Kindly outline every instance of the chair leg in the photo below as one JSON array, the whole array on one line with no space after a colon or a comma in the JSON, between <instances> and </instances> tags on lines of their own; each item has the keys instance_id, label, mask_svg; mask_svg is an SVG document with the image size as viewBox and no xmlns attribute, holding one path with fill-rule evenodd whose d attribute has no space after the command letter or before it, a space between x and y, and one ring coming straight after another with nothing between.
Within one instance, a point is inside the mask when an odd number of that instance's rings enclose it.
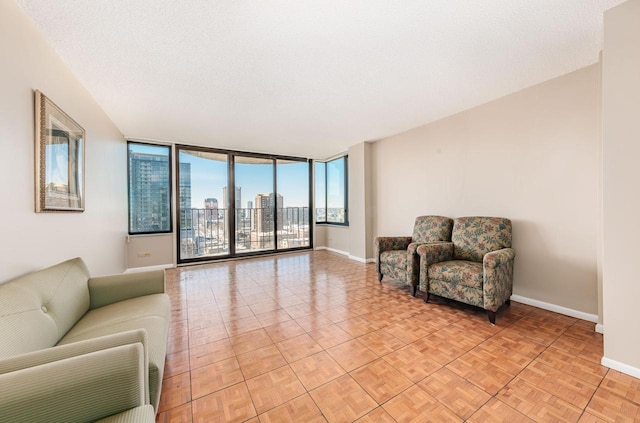
<instances>
[{"instance_id":1,"label":"chair leg","mask_svg":"<svg viewBox=\"0 0 640 423\"><path fill-rule=\"evenodd\" d=\"M427 303L428 303L429 297L430 296L429 292L425 292L424 297L424 302Z\"/></svg>"},{"instance_id":2,"label":"chair leg","mask_svg":"<svg viewBox=\"0 0 640 423\"><path fill-rule=\"evenodd\" d=\"M383 277L383 274L382 273L378 273L378 281L381 282Z\"/></svg>"},{"instance_id":3,"label":"chair leg","mask_svg":"<svg viewBox=\"0 0 640 423\"><path fill-rule=\"evenodd\" d=\"M412 296L415 297L416 297L417 290L417 286L413 286L412 289Z\"/></svg>"},{"instance_id":4,"label":"chair leg","mask_svg":"<svg viewBox=\"0 0 640 423\"><path fill-rule=\"evenodd\" d=\"M506 306L509 307L511 303L510 299L509 299L505 301Z\"/></svg>"},{"instance_id":5,"label":"chair leg","mask_svg":"<svg viewBox=\"0 0 640 423\"><path fill-rule=\"evenodd\" d=\"M489 322L493 325L495 325L496 319L496 312L494 311L487 310L487 314Z\"/></svg>"}]
</instances>

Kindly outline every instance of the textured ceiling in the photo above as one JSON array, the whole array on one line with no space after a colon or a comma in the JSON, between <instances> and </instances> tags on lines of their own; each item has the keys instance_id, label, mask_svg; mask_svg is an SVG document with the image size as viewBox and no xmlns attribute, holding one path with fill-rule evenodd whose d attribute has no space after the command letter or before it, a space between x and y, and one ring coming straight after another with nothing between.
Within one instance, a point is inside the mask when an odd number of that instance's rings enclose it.
<instances>
[{"instance_id":1,"label":"textured ceiling","mask_svg":"<svg viewBox=\"0 0 640 423\"><path fill-rule=\"evenodd\" d=\"M171 141L233 149L323 158L346 150L350 145L395 134L458 112L596 62L602 44L602 12L623 0L402 0L317 1L304 0L258 1L238 0L16 0L125 136Z\"/></svg>"}]
</instances>

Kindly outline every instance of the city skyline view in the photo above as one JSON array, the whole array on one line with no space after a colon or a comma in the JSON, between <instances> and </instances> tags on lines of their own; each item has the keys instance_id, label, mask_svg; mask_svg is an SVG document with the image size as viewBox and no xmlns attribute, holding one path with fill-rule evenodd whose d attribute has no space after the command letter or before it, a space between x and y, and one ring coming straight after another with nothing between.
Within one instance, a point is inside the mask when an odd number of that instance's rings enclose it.
<instances>
[{"instance_id":1,"label":"city skyline view","mask_svg":"<svg viewBox=\"0 0 640 423\"><path fill-rule=\"evenodd\" d=\"M299 207L285 206L283 194L273 192L274 184L274 160L270 158L235 156L235 181L251 187L250 197L243 196L242 187L230 181L230 187L226 185L228 165L225 154L205 152L186 152L178 150L176 186L178 206L176 220L180 243L178 260L241 254L245 252L275 250L309 246L310 212L308 205ZM130 233L166 232L171 230L170 182L170 146L149 146L129 143L129 167ZM295 197L308 199L308 175L308 163L283 160L277 160L279 186ZM211 193L211 181L216 181L221 193L222 205L216 197L209 196L202 198L201 205L193 207L201 201L191 199L202 194L195 194L199 189ZM290 170L298 170L303 178L292 178ZM228 204L228 200L234 200L234 205ZM248 204L254 207L241 207Z\"/></svg>"},{"instance_id":2,"label":"city skyline view","mask_svg":"<svg viewBox=\"0 0 640 423\"><path fill-rule=\"evenodd\" d=\"M227 177L228 171L226 154L191 152L180 151L179 162L191 163L191 208L204 208L205 198L216 198L221 209L226 203L222 189L228 185ZM252 163L240 163L236 160L235 176L236 187L240 187L242 191L241 208L247 208L247 202L252 201L255 205L255 199L258 194L269 194L274 192L273 175L273 165L270 159L256 159L248 157ZM307 162L294 162L277 160L277 179L278 193L284 197L284 207L309 207L309 190L307 181L309 177L309 167Z\"/></svg>"},{"instance_id":3,"label":"city skyline view","mask_svg":"<svg viewBox=\"0 0 640 423\"><path fill-rule=\"evenodd\" d=\"M176 194L176 229L179 233L179 246L178 261L220 256L237 256L249 252L282 250L310 246L312 210L309 205L310 195L310 161L238 153L228 153L182 148L176 148L177 160L172 163L170 146L149 145L129 143L129 192L130 212L129 233L168 232L172 230L171 193L173 183ZM315 210L319 222L345 223L347 219L344 196L341 200L334 194L328 195L325 187L335 186L335 192L342 193L346 190L346 158L338 158L325 163L316 162L320 192L316 193L319 209ZM172 164L177 173L171 176ZM229 168L230 162L233 168L231 173Z\"/></svg>"}]
</instances>

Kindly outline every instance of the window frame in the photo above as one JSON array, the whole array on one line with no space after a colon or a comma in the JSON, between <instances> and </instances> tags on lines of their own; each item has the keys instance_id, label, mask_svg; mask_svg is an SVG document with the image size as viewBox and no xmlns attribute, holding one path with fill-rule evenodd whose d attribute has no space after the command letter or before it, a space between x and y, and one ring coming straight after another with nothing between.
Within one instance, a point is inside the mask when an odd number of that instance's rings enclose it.
<instances>
[{"instance_id":1,"label":"window frame","mask_svg":"<svg viewBox=\"0 0 640 423\"><path fill-rule=\"evenodd\" d=\"M275 196L278 192L277 183L277 168L278 160L284 160L307 163L309 167L308 179L309 239L309 245L289 248L278 248L278 238L277 231L274 232L274 248L271 250L236 253L235 238L230 241L229 254L218 256L208 256L188 258L181 258L179 254L180 250L180 223L176 222L176 239L177 251L176 256L178 264L193 264L201 262L212 262L216 261L251 257L313 249L314 243L314 228L312 223L314 220L312 204L314 191L312 190L313 182L312 174L314 161L308 158L233 150L210 147L195 146L184 144L174 144L175 153L174 164L176 168L175 178L178 182L180 174L179 169L180 152L186 150L208 152L227 155L228 165L227 187L229 187L228 200L229 204L233 204L235 209L236 176L235 167L235 160L237 156L272 160L273 166L273 192ZM176 214L179 214L180 195L178 187L175 197ZM235 219L231 219L229 227L229 233L236 233ZM277 227L277 210L274 209L274 227Z\"/></svg>"},{"instance_id":2,"label":"window frame","mask_svg":"<svg viewBox=\"0 0 640 423\"><path fill-rule=\"evenodd\" d=\"M165 234L169 234L173 233L174 226L173 223L173 171L172 167L173 159L173 149L171 145L145 142L131 140L127 140L127 193L128 215L128 235L132 236L143 235ZM167 157L168 179L168 205L167 203L168 211L169 226L168 230L146 231L139 231L133 232L131 225L131 193L131 152L130 145L136 145L156 147L166 148L168 153Z\"/></svg>"},{"instance_id":3,"label":"window frame","mask_svg":"<svg viewBox=\"0 0 640 423\"><path fill-rule=\"evenodd\" d=\"M320 161L314 161L314 177L316 176L316 170L315 165L320 163L324 165L324 199L325 221L318 221L317 207L314 207L315 223L321 225L349 226L348 189L348 155L345 155L334 158L330 160ZM328 202L329 192L328 177L327 164L338 160L344 160L344 178L343 182L344 196L344 222L334 222L328 221ZM314 202L316 197L317 181L314 179Z\"/></svg>"}]
</instances>

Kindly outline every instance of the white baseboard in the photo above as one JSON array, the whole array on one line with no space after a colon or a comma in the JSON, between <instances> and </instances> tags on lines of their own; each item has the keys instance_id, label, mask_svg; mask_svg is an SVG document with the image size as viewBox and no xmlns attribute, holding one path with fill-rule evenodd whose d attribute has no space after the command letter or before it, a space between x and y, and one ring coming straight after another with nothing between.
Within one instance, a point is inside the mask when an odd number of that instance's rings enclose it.
<instances>
[{"instance_id":1,"label":"white baseboard","mask_svg":"<svg viewBox=\"0 0 640 423\"><path fill-rule=\"evenodd\" d=\"M601 364L606 367L613 369L631 376L636 378L640 378L640 369L605 357L601 358Z\"/></svg>"},{"instance_id":2,"label":"white baseboard","mask_svg":"<svg viewBox=\"0 0 640 423\"><path fill-rule=\"evenodd\" d=\"M316 250L324 250L334 252L342 255L346 255L349 259L363 263L374 263L376 259L372 258L366 259L351 255L349 252L344 251L324 246L320 246L313 248Z\"/></svg>"},{"instance_id":3,"label":"white baseboard","mask_svg":"<svg viewBox=\"0 0 640 423\"><path fill-rule=\"evenodd\" d=\"M580 311L553 304L517 295L512 295L511 300L543 309L561 314L595 323L598 321L598 316L594 314L587 313Z\"/></svg>"},{"instance_id":4,"label":"white baseboard","mask_svg":"<svg viewBox=\"0 0 640 423\"><path fill-rule=\"evenodd\" d=\"M368 259L362 258L355 256L348 254L349 259L363 263L367 264L368 263L374 263L375 261L375 259L371 258Z\"/></svg>"},{"instance_id":5,"label":"white baseboard","mask_svg":"<svg viewBox=\"0 0 640 423\"><path fill-rule=\"evenodd\" d=\"M604 334L604 325L599 323L598 322L595 326L595 332L602 334Z\"/></svg>"},{"instance_id":6,"label":"white baseboard","mask_svg":"<svg viewBox=\"0 0 640 423\"><path fill-rule=\"evenodd\" d=\"M318 246L320 247L316 247L315 250L324 250L336 253L347 256L349 256L349 254L348 252L332 248L323 246Z\"/></svg>"},{"instance_id":7,"label":"white baseboard","mask_svg":"<svg viewBox=\"0 0 640 423\"><path fill-rule=\"evenodd\" d=\"M175 266L172 264L164 264L162 265L149 266L143 267L133 268L129 268L124 271L124 273L134 273L147 271L158 270L163 270L168 268L172 268Z\"/></svg>"}]
</instances>

